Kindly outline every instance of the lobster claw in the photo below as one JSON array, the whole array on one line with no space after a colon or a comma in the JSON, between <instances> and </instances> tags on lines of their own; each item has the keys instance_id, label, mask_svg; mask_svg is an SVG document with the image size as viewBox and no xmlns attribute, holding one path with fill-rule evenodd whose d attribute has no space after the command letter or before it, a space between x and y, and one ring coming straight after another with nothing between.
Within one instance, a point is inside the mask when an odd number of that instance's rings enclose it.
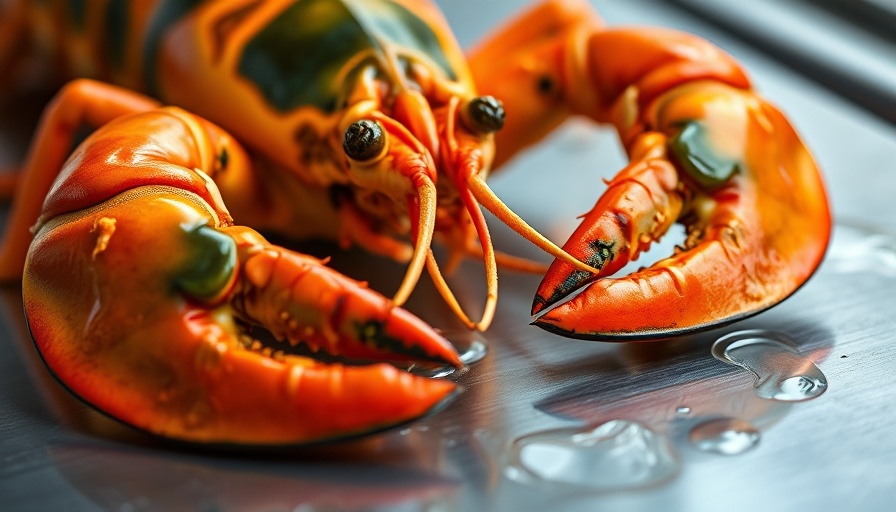
<instances>
[{"instance_id":1,"label":"lobster claw","mask_svg":"<svg viewBox=\"0 0 896 512\"><path fill-rule=\"evenodd\" d=\"M23 281L24 303L31 333L46 364L61 383L91 406L129 425L159 436L208 445L300 445L347 438L383 430L426 415L450 401L459 392L455 382L418 377L385 363L354 365L351 360L410 361L464 367L452 345L419 319L369 288L326 267L321 261L269 244L250 228L210 226L204 210L183 201L182 194L134 195L98 211L87 211L41 227L32 245ZM267 344L252 337L246 325L264 326L280 342ZM344 362L328 363L317 357L318 351L344 357Z\"/></svg>"},{"instance_id":2,"label":"lobster claw","mask_svg":"<svg viewBox=\"0 0 896 512\"><path fill-rule=\"evenodd\" d=\"M539 286L533 305L534 325L554 333L575 338L618 341L656 339L712 328L756 314L784 300L808 280L822 260L830 236L831 220L822 180L813 160L785 118L777 110L749 92L714 83L705 82L686 85L660 99L646 116L647 129L627 144L632 163L608 183L609 187L564 246L564 250L601 270L596 276L576 270L564 262L555 261ZM609 277L659 239L676 220L686 226L686 242L672 256L623 277ZM585 290L563 304L555 305L586 285Z\"/></svg>"}]
</instances>

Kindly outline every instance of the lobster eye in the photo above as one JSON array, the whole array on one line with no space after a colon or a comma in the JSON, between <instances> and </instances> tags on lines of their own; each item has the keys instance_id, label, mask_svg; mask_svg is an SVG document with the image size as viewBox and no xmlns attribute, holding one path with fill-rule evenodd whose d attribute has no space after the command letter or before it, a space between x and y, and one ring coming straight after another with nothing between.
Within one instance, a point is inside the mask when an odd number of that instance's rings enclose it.
<instances>
[{"instance_id":1,"label":"lobster eye","mask_svg":"<svg viewBox=\"0 0 896 512\"><path fill-rule=\"evenodd\" d=\"M504 126L505 118L505 112L502 103L492 96L482 96L472 99L469 103L467 109L468 118L472 129L477 132L485 134L497 132Z\"/></svg>"},{"instance_id":2,"label":"lobster eye","mask_svg":"<svg viewBox=\"0 0 896 512\"><path fill-rule=\"evenodd\" d=\"M362 161L370 160L381 152L385 144L385 138L383 130L379 124L370 120L359 120L351 125L345 132L343 142L343 148L347 156L353 160Z\"/></svg>"}]
</instances>

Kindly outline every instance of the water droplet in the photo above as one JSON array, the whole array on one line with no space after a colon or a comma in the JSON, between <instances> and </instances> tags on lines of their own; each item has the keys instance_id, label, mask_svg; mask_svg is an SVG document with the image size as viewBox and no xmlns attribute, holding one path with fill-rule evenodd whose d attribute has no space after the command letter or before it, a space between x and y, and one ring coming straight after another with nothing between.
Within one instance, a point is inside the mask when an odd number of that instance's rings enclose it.
<instances>
[{"instance_id":1,"label":"water droplet","mask_svg":"<svg viewBox=\"0 0 896 512\"><path fill-rule=\"evenodd\" d=\"M679 406L676 410L676 416L681 417L687 417L691 412L691 408L687 406Z\"/></svg>"},{"instance_id":2,"label":"water droplet","mask_svg":"<svg viewBox=\"0 0 896 512\"><path fill-rule=\"evenodd\" d=\"M827 385L823 375L821 379L802 376L793 377L786 379L781 383L779 392L773 398L784 401L799 401L804 398L807 399L816 397L825 391Z\"/></svg>"},{"instance_id":3,"label":"water droplet","mask_svg":"<svg viewBox=\"0 0 896 512\"><path fill-rule=\"evenodd\" d=\"M754 447L760 441L760 432L749 422L742 420L723 418L703 422L693 427L689 434L689 441L693 446L702 451L728 455L735 455L740 454Z\"/></svg>"},{"instance_id":4,"label":"water droplet","mask_svg":"<svg viewBox=\"0 0 896 512\"><path fill-rule=\"evenodd\" d=\"M729 334L716 341L712 348L712 353L717 359L747 369L757 378L754 386L759 397L786 402L804 401L820 396L827 388L827 379L814 362L802 355L796 350L794 342L784 334L761 330L747 330Z\"/></svg>"},{"instance_id":5,"label":"water droplet","mask_svg":"<svg viewBox=\"0 0 896 512\"><path fill-rule=\"evenodd\" d=\"M516 439L510 446L506 459L505 475L510 479L524 483L542 483L581 487L603 491L643 488L669 480L677 474L680 468L680 462L665 437L638 423L624 420L613 420L596 427L559 429L534 433Z\"/></svg>"}]
</instances>

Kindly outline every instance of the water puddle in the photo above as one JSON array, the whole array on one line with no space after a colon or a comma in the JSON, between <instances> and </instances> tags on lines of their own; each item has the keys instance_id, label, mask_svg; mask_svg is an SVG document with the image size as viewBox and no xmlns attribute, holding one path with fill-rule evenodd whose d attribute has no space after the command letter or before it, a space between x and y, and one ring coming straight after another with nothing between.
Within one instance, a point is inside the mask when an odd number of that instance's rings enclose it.
<instances>
[{"instance_id":1,"label":"water puddle","mask_svg":"<svg viewBox=\"0 0 896 512\"><path fill-rule=\"evenodd\" d=\"M468 366L481 360L488 354L488 344L480 332L457 329L455 330L443 330L438 332L454 345L460 356L461 361ZM453 374L457 370L450 366L436 366L413 363L402 368L414 375L433 378L442 378Z\"/></svg>"},{"instance_id":2,"label":"water puddle","mask_svg":"<svg viewBox=\"0 0 896 512\"><path fill-rule=\"evenodd\" d=\"M610 491L640 489L664 482L674 477L680 471L680 461L666 438L640 423L622 420L612 420L595 427L558 429L534 433L515 439L509 448L505 469L506 476L515 481L528 484L549 484L582 488L594 491Z\"/></svg>"},{"instance_id":3,"label":"water puddle","mask_svg":"<svg viewBox=\"0 0 896 512\"><path fill-rule=\"evenodd\" d=\"M760 431L749 422L742 420L725 418L706 421L698 424L691 429L688 436L689 442L696 448L701 451L726 455L737 455L745 452L757 445L760 439Z\"/></svg>"},{"instance_id":4,"label":"water puddle","mask_svg":"<svg viewBox=\"0 0 896 512\"><path fill-rule=\"evenodd\" d=\"M794 342L783 333L761 330L747 330L729 334L716 341L712 348L713 356L724 362L744 368L753 374L756 380L754 386L758 396L767 399L785 402L799 402L819 397L827 388L827 381L825 376L813 361L799 353Z\"/></svg>"},{"instance_id":5,"label":"water puddle","mask_svg":"<svg viewBox=\"0 0 896 512\"><path fill-rule=\"evenodd\" d=\"M757 449L763 433L773 426L797 403L816 398L828 389L827 379L812 358L812 353L802 354L796 342L784 333L758 329L733 332L718 339L712 346L711 354L723 362L749 371L754 378L753 387L743 381L731 387L730 370L708 378L702 370L693 379L675 386L637 393L633 397L606 390L600 399L585 394L557 400L551 413L573 411L564 417L585 421L589 426L538 431L518 438L503 447L502 466L505 478L528 485L541 485L555 491L613 492L638 490L664 484L678 475L687 456L696 452L725 456L737 456ZM683 460L676 450L686 448Z\"/></svg>"}]
</instances>

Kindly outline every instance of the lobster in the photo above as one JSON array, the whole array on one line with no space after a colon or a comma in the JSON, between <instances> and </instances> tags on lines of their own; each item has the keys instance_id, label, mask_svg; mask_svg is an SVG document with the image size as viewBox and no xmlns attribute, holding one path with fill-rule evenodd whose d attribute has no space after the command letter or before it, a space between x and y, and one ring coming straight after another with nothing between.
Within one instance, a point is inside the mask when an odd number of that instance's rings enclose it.
<instances>
[{"instance_id":1,"label":"lobster","mask_svg":"<svg viewBox=\"0 0 896 512\"><path fill-rule=\"evenodd\" d=\"M454 382L413 376L385 363L360 366L321 363L312 354L321 351L352 359L425 362L464 367L452 344L402 307L425 268L449 306L470 329L486 330L495 315L498 267L539 272L543 265L494 250L481 206L555 259L537 290L532 309L535 325L565 336L605 340L658 339L721 325L770 308L800 288L821 262L830 234L830 213L818 167L783 115L755 93L745 73L732 58L700 38L663 29L605 28L586 0L542 0L464 55L436 7L426 0L164 0L107 2L8 2L0 18L0 77L18 77L31 55L15 45L27 39L67 76L84 77L66 85L46 110L19 182L0 256L0 278L22 280L25 311L35 344L50 370L77 396L118 420L161 436L210 444L303 444L366 434L423 416L450 400L459 390ZM507 207L485 183L491 172L575 114L615 126L630 159L563 247L553 244ZM326 238L409 264L392 300L334 271L321 261L270 243L258 232L277 232L292 238ZM471 320L452 293L430 246L437 239L448 249L446 272L467 256L483 258L488 296L479 320ZM686 225L687 238L675 255L626 276L610 278L677 222ZM312 353L296 354L254 339L254 325ZM101 126L68 155L78 125Z\"/></svg>"}]
</instances>

